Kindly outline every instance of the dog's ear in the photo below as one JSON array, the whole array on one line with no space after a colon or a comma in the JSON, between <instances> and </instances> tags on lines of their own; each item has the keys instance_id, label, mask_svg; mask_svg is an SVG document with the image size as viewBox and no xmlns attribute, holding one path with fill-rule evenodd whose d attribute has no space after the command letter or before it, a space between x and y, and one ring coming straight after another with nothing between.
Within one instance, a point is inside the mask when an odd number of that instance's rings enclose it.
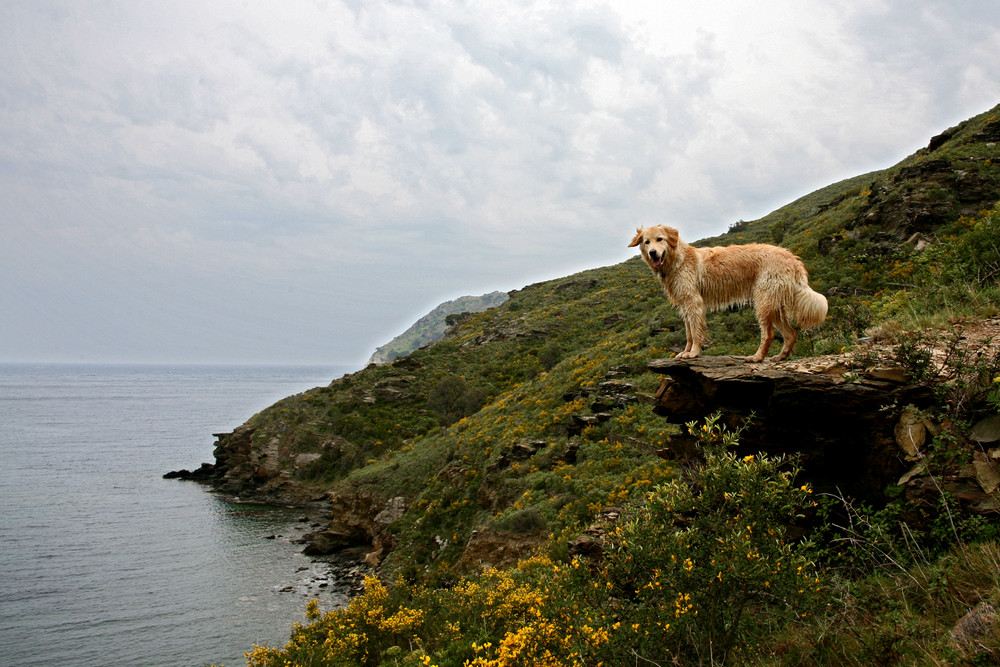
<instances>
[{"instance_id":1,"label":"dog's ear","mask_svg":"<svg viewBox=\"0 0 1000 667\"><path fill-rule=\"evenodd\" d=\"M643 231L642 229L638 229L634 237L627 247L633 247L638 246L641 240Z\"/></svg>"},{"instance_id":2,"label":"dog's ear","mask_svg":"<svg viewBox=\"0 0 1000 667\"><path fill-rule=\"evenodd\" d=\"M664 226L665 234L668 245L675 250L679 241L679 234L678 230L670 227Z\"/></svg>"}]
</instances>

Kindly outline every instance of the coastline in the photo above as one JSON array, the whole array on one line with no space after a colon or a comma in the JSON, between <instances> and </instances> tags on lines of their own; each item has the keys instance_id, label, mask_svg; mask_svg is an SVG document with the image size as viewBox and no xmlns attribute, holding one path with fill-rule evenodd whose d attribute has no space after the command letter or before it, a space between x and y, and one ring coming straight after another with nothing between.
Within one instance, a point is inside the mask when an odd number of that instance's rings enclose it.
<instances>
[{"instance_id":1,"label":"coastline","mask_svg":"<svg viewBox=\"0 0 1000 667\"><path fill-rule=\"evenodd\" d=\"M365 547L346 548L330 553L318 553L309 549L315 544L315 537L326 529L332 517L332 507L326 498L290 502L276 501L272 496L255 494L251 491L248 495L238 495L216 488L215 465L203 462L200 467L193 471L182 469L163 474L162 479L196 483L214 496L229 504L279 510L300 510L304 513L292 524L288 536L277 533L265 536L266 540L283 540L302 547L302 553L314 563L324 565L325 573L313 573L301 586L286 586L279 592L296 592L304 595L313 590L341 596L348 600L363 591L365 577L373 573L374 569L364 561L370 549Z\"/></svg>"}]
</instances>

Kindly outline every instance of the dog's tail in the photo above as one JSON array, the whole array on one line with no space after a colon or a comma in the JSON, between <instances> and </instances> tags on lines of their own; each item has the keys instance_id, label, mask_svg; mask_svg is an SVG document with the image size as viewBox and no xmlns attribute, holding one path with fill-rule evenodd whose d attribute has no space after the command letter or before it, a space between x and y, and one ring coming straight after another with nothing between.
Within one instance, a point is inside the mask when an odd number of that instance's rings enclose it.
<instances>
[{"instance_id":1,"label":"dog's tail","mask_svg":"<svg viewBox=\"0 0 1000 667\"><path fill-rule=\"evenodd\" d=\"M820 325L825 320L828 310L828 303L826 297L810 288L807 284L800 284L794 296L794 319L804 329Z\"/></svg>"}]
</instances>

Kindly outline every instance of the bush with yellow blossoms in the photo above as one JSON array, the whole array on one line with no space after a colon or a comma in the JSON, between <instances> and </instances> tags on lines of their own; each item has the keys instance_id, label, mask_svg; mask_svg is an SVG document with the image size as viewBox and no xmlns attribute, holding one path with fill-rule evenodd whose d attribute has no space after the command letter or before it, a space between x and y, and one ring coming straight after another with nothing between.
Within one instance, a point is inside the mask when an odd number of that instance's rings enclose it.
<instances>
[{"instance_id":1,"label":"bush with yellow blossoms","mask_svg":"<svg viewBox=\"0 0 1000 667\"><path fill-rule=\"evenodd\" d=\"M816 568L808 556L812 544L791 539L788 532L804 508L812 506L811 488L794 483L796 471L784 459L761 456L738 456L720 447L710 449L703 464L680 478L654 488L641 506L634 507L615 529L612 544L601 569L610 589L607 593L617 601L621 625L634 629L634 650L639 662L721 664L738 655L741 661L748 660L761 637L780 625L806 617L815 601L819 581ZM704 429L704 441L718 440L719 432L711 427Z\"/></svg>"},{"instance_id":2,"label":"bush with yellow blossoms","mask_svg":"<svg viewBox=\"0 0 1000 667\"><path fill-rule=\"evenodd\" d=\"M739 457L725 450L735 439L711 419L690 431L698 433L707 452L704 464L652 489L622 517L607 539L603 559L534 557L506 571L488 569L441 587L426 581L397 580L391 585L370 577L363 592L345 608L321 614L315 602L307 609L309 624L296 626L284 649L256 648L246 656L250 667L364 665L422 665L485 667L722 663L753 660L753 648L768 631L808 616L819 581L807 554L810 544L788 538L788 527L803 507L813 504L809 487L794 484L795 471L779 459L757 456Z\"/></svg>"}]
</instances>

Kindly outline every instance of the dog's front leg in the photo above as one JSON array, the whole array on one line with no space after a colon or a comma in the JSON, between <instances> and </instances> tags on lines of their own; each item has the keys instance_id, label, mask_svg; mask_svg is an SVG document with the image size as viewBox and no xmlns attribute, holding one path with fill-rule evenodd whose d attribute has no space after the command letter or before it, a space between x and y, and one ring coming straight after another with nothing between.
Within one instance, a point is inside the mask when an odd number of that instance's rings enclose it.
<instances>
[{"instance_id":1,"label":"dog's front leg","mask_svg":"<svg viewBox=\"0 0 1000 667\"><path fill-rule=\"evenodd\" d=\"M678 303L678 308L685 324L686 340L686 347L684 351L676 356L681 359L699 357L707 335L707 329L704 304L700 296L695 296Z\"/></svg>"}]
</instances>

